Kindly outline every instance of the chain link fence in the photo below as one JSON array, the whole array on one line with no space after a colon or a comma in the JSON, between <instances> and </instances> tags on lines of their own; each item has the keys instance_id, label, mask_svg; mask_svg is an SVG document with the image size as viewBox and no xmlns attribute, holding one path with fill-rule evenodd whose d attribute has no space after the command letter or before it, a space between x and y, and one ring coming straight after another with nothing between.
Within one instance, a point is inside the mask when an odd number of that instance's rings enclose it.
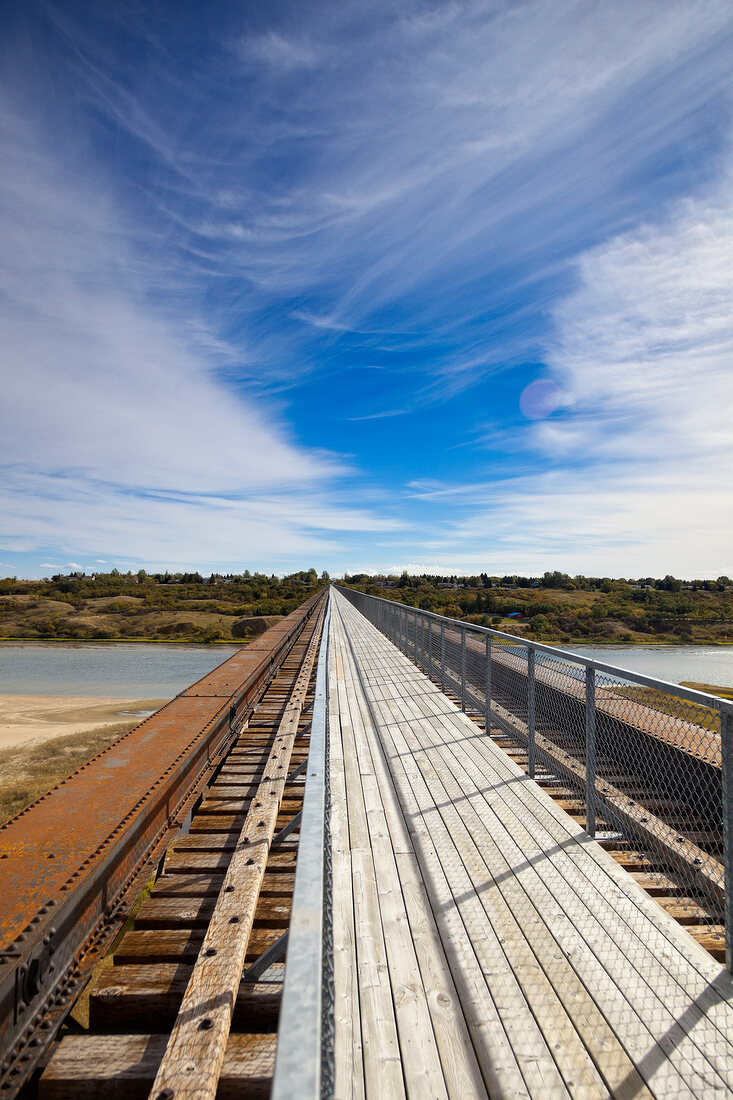
<instances>
[{"instance_id":1,"label":"chain link fence","mask_svg":"<svg viewBox=\"0 0 733 1100\"><path fill-rule=\"evenodd\" d=\"M664 908L681 923L704 929L712 947L725 944L727 968L733 964L733 922L728 918L733 877L733 758L733 703L566 652L558 648L443 617L350 589L338 589L355 607L467 713L483 721L487 730L527 768L529 776L562 792L562 805L598 840L628 854L626 861L646 888L664 899Z\"/></svg>"}]
</instances>

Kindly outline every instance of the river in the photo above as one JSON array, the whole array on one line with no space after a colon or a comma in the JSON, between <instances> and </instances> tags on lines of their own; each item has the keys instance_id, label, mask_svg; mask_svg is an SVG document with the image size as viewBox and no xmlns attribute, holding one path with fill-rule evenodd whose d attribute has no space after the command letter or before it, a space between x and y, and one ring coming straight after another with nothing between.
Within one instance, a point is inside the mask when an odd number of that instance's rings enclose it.
<instances>
[{"instance_id":1,"label":"river","mask_svg":"<svg viewBox=\"0 0 733 1100\"><path fill-rule=\"evenodd\" d=\"M708 646L601 646L577 646L570 644L566 648L578 654L596 659L604 663L640 673L673 683L692 682L733 688L733 646L724 647Z\"/></svg>"},{"instance_id":2,"label":"river","mask_svg":"<svg viewBox=\"0 0 733 1100\"><path fill-rule=\"evenodd\" d=\"M162 698L173 696L237 651L238 646L201 646L135 643L86 644L30 643L0 643L0 694L17 694ZM733 647L694 646L581 646L567 645L567 649L609 664L673 682L691 681L733 688Z\"/></svg>"},{"instance_id":3,"label":"river","mask_svg":"<svg viewBox=\"0 0 733 1100\"><path fill-rule=\"evenodd\" d=\"M115 643L104 644L30 643L0 643L0 694L142 698L168 698L174 696L236 652L241 646L227 645L194 646L177 644Z\"/></svg>"}]
</instances>

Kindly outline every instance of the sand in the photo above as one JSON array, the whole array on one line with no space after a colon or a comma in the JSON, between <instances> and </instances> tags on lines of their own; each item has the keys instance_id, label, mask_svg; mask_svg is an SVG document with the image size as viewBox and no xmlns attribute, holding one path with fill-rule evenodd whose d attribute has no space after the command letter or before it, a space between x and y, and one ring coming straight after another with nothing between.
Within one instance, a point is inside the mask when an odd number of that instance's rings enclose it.
<instances>
[{"instance_id":1,"label":"sand","mask_svg":"<svg viewBox=\"0 0 733 1100\"><path fill-rule=\"evenodd\" d=\"M145 699L24 695L0 695L0 749L34 741L39 741L92 728L143 718L148 713L156 710L169 700L163 699Z\"/></svg>"}]
</instances>

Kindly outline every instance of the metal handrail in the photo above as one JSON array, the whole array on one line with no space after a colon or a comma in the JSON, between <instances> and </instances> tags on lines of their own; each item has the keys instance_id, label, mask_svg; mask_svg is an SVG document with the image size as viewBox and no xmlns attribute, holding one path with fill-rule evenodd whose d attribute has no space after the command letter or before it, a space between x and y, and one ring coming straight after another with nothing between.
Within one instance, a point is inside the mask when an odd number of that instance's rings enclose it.
<instances>
[{"instance_id":1,"label":"metal handrail","mask_svg":"<svg viewBox=\"0 0 733 1100\"><path fill-rule=\"evenodd\" d=\"M511 644L530 648L535 651L545 652L551 655L652 688L733 716L733 700L727 700L717 696L653 677L578 654L570 650L535 641L530 639L448 617L406 604L365 593L359 589L347 588L336 585L337 590L344 593L355 592L364 597L423 616L430 617L438 622L496 638Z\"/></svg>"},{"instance_id":2,"label":"metal handrail","mask_svg":"<svg viewBox=\"0 0 733 1100\"><path fill-rule=\"evenodd\" d=\"M327 666L331 596L329 592L318 663L300 834L281 1008L278 1029L278 1040L271 1100L291 1100L295 1096L307 1100L316 1100L320 1097L323 1072L323 1035L325 951L324 895L326 887L326 858L328 843L327 797Z\"/></svg>"}]
</instances>

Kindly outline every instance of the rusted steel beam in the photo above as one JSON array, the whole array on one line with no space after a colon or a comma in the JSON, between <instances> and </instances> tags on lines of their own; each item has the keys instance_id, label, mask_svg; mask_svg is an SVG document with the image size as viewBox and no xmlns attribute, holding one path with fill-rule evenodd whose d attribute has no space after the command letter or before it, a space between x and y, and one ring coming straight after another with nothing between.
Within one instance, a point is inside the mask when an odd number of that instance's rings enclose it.
<instances>
[{"instance_id":1,"label":"rusted steel beam","mask_svg":"<svg viewBox=\"0 0 733 1100\"><path fill-rule=\"evenodd\" d=\"M92 966L119 926L127 898L142 885L229 744L234 727L250 711L324 596L319 593L282 621L167 704L0 829L0 1085L3 1097L13 1096L46 1047Z\"/></svg>"}]
</instances>

